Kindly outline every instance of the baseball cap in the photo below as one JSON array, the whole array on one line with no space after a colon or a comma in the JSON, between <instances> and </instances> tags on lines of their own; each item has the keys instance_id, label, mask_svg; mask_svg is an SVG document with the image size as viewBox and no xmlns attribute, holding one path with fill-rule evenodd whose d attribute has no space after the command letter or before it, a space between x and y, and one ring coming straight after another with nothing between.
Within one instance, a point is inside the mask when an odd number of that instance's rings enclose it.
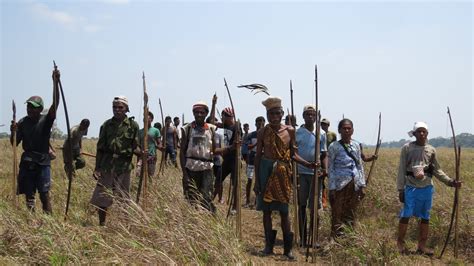
<instances>
[{"instance_id":1,"label":"baseball cap","mask_svg":"<svg viewBox=\"0 0 474 266\"><path fill-rule=\"evenodd\" d=\"M33 107L37 108L42 107L44 106L42 98L39 96L32 96L24 103L29 103L33 105Z\"/></svg>"}]
</instances>

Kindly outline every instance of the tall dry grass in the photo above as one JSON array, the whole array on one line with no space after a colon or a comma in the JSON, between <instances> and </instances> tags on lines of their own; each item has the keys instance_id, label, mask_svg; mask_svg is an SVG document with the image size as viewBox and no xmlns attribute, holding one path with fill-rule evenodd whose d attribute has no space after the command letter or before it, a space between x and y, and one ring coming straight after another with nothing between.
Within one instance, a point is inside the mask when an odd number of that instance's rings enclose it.
<instances>
[{"instance_id":1,"label":"tall dry grass","mask_svg":"<svg viewBox=\"0 0 474 266\"><path fill-rule=\"evenodd\" d=\"M0 199L0 263L50 263L54 264L73 263L138 263L183 264L284 263L279 255L261 258L254 255L254 251L264 246L261 214L244 208L244 241L237 241L232 226L225 221L225 211L222 206L215 217L205 211L191 207L183 198L179 170L172 168L166 169L165 175L153 181L150 186L145 209L131 202L124 204L114 204L109 215L106 227L99 227L96 213L90 208L89 201L96 182L91 176L95 160L88 158L86 168L79 171L74 181L68 220L64 221L63 216L65 204L67 184L64 174L60 150L52 165L53 186L51 190L53 206L53 216L43 215L38 201L36 214L27 212L22 197L18 209L11 204L11 147L6 140L0 140ZM400 205L395 185L399 156L399 149L382 149L365 198L358 209L356 227L347 229L347 236L335 242L329 240L330 228L330 214L328 210L322 213L320 234L323 248L317 251L316 263L341 265L350 264L474 264L473 199L474 149L463 149L461 177L464 183L461 193L461 210L459 218L459 258L454 260L451 243L442 260L435 259L442 247L449 222L454 190L435 180L435 192L428 245L435 248L435 257L431 258L418 255L398 255L395 243ZM440 147L438 154L441 165L448 175L454 175L453 150ZM411 250L415 250L417 241L417 222L412 218L406 244ZM95 153L95 142L85 141L84 151ZM304 263L305 249L295 249L299 264ZM277 237L276 253L281 253L281 231ZM137 179L133 179L132 192L135 199ZM279 230L279 217L274 215L274 227Z\"/></svg>"},{"instance_id":2,"label":"tall dry grass","mask_svg":"<svg viewBox=\"0 0 474 266\"><path fill-rule=\"evenodd\" d=\"M0 255L4 263L50 263L54 264L73 263L152 263L181 264L185 263L200 264L221 264L248 260L234 234L234 230L228 225L222 215L213 216L201 209L191 207L182 197L180 174L177 169L169 168L164 175L150 183L146 201L143 197L140 202L147 202L144 209L131 201L121 204L115 203L112 207L105 227L99 227L96 214L88 203L96 182L91 176L94 160L86 159L88 163L86 168L79 171L73 183L72 196L68 220L64 221L64 211L67 187L63 169L60 151L58 151L58 159L54 160L52 166L53 185L51 190L53 207L53 216L43 215L38 201L36 213L29 213L24 206L24 198L20 199L19 210L12 206L10 197L11 163L10 147L5 140L1 140L0 147L5 151L1 157L0 180L1 199L0 204ZM84 147L87 152L94 152L94 143L86 141ZM131 193L134 199L136 191L136 181Z\"/></svg>"}]
</instances>

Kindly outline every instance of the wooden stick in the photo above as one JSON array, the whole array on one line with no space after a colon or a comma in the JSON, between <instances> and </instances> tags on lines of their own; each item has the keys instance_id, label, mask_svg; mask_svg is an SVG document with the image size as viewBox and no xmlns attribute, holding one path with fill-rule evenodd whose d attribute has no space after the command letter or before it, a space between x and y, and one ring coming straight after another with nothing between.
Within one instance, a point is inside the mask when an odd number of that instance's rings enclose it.
<instances>
[{"instance_id":1,"label":"wooden stick","mask_svg":"<svg viewBox=\"0 0 474 266\"><path fill-rule=\"evenodd\" d=\"M297 245L301 242L298 241L300 234L299 225L299 221L298 217L299 217L298 195L298 190L297 173L296 175L297 170L297 166L296 162L292 159L292 166L293 200L293 223L294 237L294 241ZM294 128L293 122L294 112L293 91L292 86L292 82L290 79L290 90L291 108L291 112L290 123Z\"/></svg>"},{"instance_id":2,"label":"wooden stick","mask_svg":"<svg viewBox=\"0 0 474 266\"><path fill-rule=\"evenodd\" d=\"M18 207L17 192L17 182L18 168L17 147L16 128L12 133L13 145L12 143L13 157L13 166L12 187L12 199L15 207ZM16 125L16 106L14 100L12 100L13 121Z\"/></svg>"},{"instance_id":3,"label":"wooden stick","mask_svg":"<svg viewBox=\"0 0 474 266\"><path fill-rule=\"evenodd\" d=\"M236 207L236 229L238 238L241 239L241 207L240 203L241 193L241 187L239 186L240 182L240 150L237 146L235 153L235 164L236 178L234 192L234 196ZM234 138L234 143L240 142L240 122L236 118L236 112L233 103L230 91L227 84L225 77L224 79L224 84L226 88L234 115L233 118L236 129L235 133L236 135ZM231 203L232 205L232 200Z\"/></svg>"}]
</instances>

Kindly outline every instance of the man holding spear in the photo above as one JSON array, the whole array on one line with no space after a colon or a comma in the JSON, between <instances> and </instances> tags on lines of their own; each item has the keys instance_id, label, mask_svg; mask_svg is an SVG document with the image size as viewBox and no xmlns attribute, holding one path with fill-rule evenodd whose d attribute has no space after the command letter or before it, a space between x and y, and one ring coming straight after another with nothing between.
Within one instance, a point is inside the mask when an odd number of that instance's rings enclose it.
<instances>
[{"instance_id":1,"label":"man holding spear","mask_svg":"<svg viewBox=\"0 0 474 266\"><path fill-rule=\"evenodd\" d=\"M307 222L306 207L310 208L311 212L311 217L313 217L314 208L312 199L314 198L313 184L314 170L298 164L299 181L299 212L300 234L302 246L307 245ZM316 138L314 132L317 113L316 112L316 106L312 105L306 105L303 109L303 118L306 123L296 131L296 138L299 154L302 158L309 161L314 160L315 154ZM325 134L321 133L319 137L320 141L320 158L324 169L326 169L327 163L327 152ZM322 208L321 198L322 190L322 178L325 174L323 172L323 176L319 176L320 179L318 191L318 209ZM309 228L313 228L311 224ZM308 205L308 200L310 201Z\"/></svg>"},{"instance_id":2,"label":"man holding spear","mask_svg":"<svg viewBox=\"0 0 474 266\"><path fill-rule=\"evenodd\" d=\"M148 133L146 137L145 137L144 132L145 128L140 129L139 132L140 147L143 151L145 146L143 141L146 139L148 144L147 149L147 169L149 178L154 176L156 168L157 156L157 150L161 148L161 134L159 129L151 126L154 119L154 116L152 112L148 111ZM136 169L137 176L140 175L143 164L142 158L139 158L137 164L137 171Z\"/></svg>"},{"instance_id":3,"label":"man holding spear","mask_svg":"<svg viewBox=\"0 0 474 266\"><path fill-rule=\"evenodd\" d=\"M41 115L44 105L42 98L39 96L32 96L26 101L27 107L27 115L18 122L12 121L10 129L11 133L10 141L12 145L18 145L21 141L24 152L22 153L19 170L17 194L25 194L26 200L26 205L29 210L34 211L35 205L35 195L38 190L43 210L46 214L51 214L52 210L49 192L51 184L51 179L50 175L51 171L49 151L49 141L53 124L56 117L57 108L59 103L59 90L58 81L60 77L60 72L56 69L52 73L53 83L53 103L49 109L47 114ZM16 136L16 143L14 143L14 136Z\"/></svg>"}]
</instances>

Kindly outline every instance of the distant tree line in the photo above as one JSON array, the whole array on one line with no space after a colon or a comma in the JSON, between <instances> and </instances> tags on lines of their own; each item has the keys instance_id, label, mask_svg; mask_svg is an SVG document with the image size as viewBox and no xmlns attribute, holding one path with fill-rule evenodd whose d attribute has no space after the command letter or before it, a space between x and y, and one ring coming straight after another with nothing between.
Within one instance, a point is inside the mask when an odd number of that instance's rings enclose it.
<instances>
[{"instance_id":1,"label":"distant tree line","mask_svg":"<svg viewBox=\"0 0 474 266\"><path fill-rule=\"evenodd\" d=\"M456 136L457 144L463 147L469 147L474 148L474 135L469 133L462 133ZM452 137L450 138L437 137L429 139L429 144L435 147L453 147ZM405 143L415 140L413 139L408 140L406 139L402 139L398 141L383 142L381 147L398 148L402 147ZM66 139L68 134L65 134L54 124L52 129L51 136L52 139ZM9 133L4 132L0 133L0 138L9 138ZM88 139L98 139L95 137L91 137ZM372 145L366 145L369 147Z\"/></svg>"},{"instance_id":2,"label":"distant tree line","mask_svg":"<svg viewBox=\"0 0 474 266\"><path fill-rule=\"evenodd\" d=\"M474 147L474 135L469 133L462 133L458 135L456 135L456 139L457 145L459 145L462 147ZM435 147L453 147L453 142L452 137L448 138L438 137L434 138L430 138L429 140L429 144ZM397 148L402 147L405 143L415 140L413 139L409 140L405 139L402 139L398 141L383 142L381 147L386 147Z\"/></svg>"}]
</instances>

